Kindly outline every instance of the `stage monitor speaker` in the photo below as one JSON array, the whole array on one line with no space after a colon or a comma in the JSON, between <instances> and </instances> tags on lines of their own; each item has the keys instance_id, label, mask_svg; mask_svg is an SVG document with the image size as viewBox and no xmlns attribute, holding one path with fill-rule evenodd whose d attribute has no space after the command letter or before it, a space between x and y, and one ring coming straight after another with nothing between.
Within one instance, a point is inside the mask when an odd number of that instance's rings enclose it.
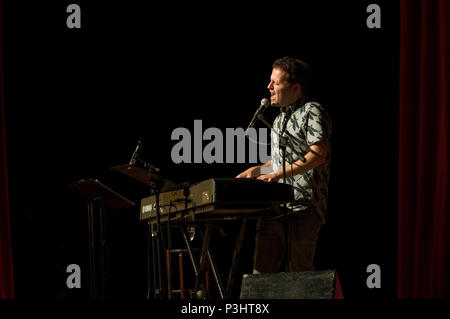
<instances>
[{"instance_id":1,"label":"stage monitor speaker","mask_svg":"<svg viewBox=\"0 0 450 319\"><path fill-rule=\"evenodd\" d=\"M323 270L319 271L295 272L287 272L264 274L260 274L244 275L241 287L240 299L343 299L342 292L338 278L335 270Z\"/></svg>"}]
</instances>

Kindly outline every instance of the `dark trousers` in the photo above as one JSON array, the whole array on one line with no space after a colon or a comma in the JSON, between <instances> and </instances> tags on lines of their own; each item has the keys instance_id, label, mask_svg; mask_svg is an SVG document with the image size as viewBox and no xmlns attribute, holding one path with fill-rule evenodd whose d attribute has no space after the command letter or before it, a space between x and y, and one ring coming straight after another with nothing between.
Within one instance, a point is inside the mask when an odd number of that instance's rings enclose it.
<instances>
[{"instance_id":1,"label":"dark trousers","mask_svg":"<svg viewBox=\"0 0 450 319\"><path fill-rule=\"evenodd\" d=\"M289 271L293 272L310 271L314 270L314 256L317 238L323 221L315 214L310 212L288 215L288 245L289 257ZM258 220L256 231L254 262L254 271L261 273L270 273L279 272L285 255L286 249L284 223L284 217L276 219L270 218L262 218Z\"/></svg>"}]
</instances>

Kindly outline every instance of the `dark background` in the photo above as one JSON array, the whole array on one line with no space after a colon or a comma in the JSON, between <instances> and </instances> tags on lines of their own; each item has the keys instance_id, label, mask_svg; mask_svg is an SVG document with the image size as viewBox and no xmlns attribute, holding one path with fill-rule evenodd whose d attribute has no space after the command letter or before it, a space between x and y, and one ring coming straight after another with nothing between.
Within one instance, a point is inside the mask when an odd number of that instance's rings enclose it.
<instances>
[{"instance_id":1,"label":"dark background","mask_svg":"<svg viewBox=\"0 0 450 319\"><path fill-rule=\"evenodd\" d=\"M121 3L80 1L82 29L66 28L66 7L71 2L37 3L4 0L5 96L16 298L88 296L87 268L88 259L86 206L83 198L68 187L68 183L87 178L97 178L135 202L148 195L148 189L110 170L111 166L127 163L139 137L144 137L145 145L142 157L161 169L165 177L177 182L197 182L211 177L234 176L250 165L236 164L174 164L169 154L173 146L170 135L176 127L186 127L193 131L194 118L203 120L203 128L245 127L264 96L268 96L267 86L273 60L286 55L293 55L309 63L313 72L313 97L328 108L333 120L332 151L332 169L330 181L328 222L322 229L316 253L316 269L337 269L346 298L391 298L395 297L396 237L398 55L398 3L390 1L377 1L381 8L382 29L368 29L366 8L371 1L296 3L278 3L250 6L221 2L214 4L170 3L156 6L134 2ZM145 298L147 226L138 220L138 208L112 212L109 216L113 266L113 297ZM84 271L82 289L75 291L65 288L66 265L78 263ZM366 284L368 264L379 264L382 271L381 289L368 289ZM216 247L230 247L233 242L233 227L229 225L229 235L219 239ZM251 231L246 248L244 271L251 268ZM271 121L277 115L276 110L270 110L266 118Z\"/></svg>"}]
</instances>

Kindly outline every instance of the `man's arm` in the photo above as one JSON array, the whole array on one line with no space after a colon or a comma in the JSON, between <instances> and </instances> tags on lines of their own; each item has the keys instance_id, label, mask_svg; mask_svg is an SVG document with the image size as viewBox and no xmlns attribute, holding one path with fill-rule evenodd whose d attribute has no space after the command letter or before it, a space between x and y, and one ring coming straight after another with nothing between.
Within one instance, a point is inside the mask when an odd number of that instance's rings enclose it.
<instances>
[{"instance_id":1,"label":"man's arm","mask_svg":"<svg viewBox=\"0 0 450 319\"><path fill-rule=\"evenodd\" d=\"M251 178L260 176L261 172L261 167L270 167L272 164L272 160L269 160L267 163L257 166L250 167L250 168L241 173L236 176L236 178Z\"/></svg>"},{"instance_id":2,"label":"man's arm","mask_svg":"<svg viewBox=\"0 0 450 319\"><path fill-rule=\"evenodd\" d=\"M326 162L327 154L327 145L323 140L311 145L309 152L305 155L306 163L304 163L300 160L297 161L291 164L286 165L286 177L294 176L300 174L302 174ZM257 179L269 182L277 181L283 178L283 172L282 168L277 171L269 174L260 175Z\"/></svg>"}]
</instances>

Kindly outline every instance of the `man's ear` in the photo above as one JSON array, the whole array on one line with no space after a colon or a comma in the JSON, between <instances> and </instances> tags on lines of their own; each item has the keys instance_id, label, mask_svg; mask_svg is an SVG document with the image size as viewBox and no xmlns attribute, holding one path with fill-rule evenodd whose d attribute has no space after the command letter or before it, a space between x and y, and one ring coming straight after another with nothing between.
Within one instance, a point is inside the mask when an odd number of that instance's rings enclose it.
<instances>
[{"instance_id":1,"label":"man's ear","mask_svg":"<svg viewBox=\"0 0 450 319\"><path fill-rule=\"evenodd\" d=\"M293 87L295 94L303 95L303 89L300 83L295 83L293 86Z\"/></svg>"}]
</instances>

